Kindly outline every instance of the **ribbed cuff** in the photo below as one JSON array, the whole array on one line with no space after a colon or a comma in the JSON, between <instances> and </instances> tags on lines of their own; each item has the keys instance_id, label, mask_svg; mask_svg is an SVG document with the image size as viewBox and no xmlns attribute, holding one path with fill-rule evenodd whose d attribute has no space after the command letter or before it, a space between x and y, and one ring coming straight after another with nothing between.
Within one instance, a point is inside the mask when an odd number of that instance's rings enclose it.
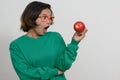
<instances>
[{"instance_id":1,"label":"ribbed cuff","mask_svg":"<svg viewBox=\"0 0 120 80\"><path fill-rule=\"evenodd\" d=\"M58 75L58 70L59 69L55 68L53 74L53 76Z\"/></svg>"},{"instance_id":2,"label":"ribbed cuff","mask_svg":"<svg viewBox=\"0 0 120 80\"><path fill-rule=\"evenodd\" d=\"M56 68L54 69L53 69L45 75L46 74L41 75L41 79L43 80L47 80L53 77L54 76L58 75L58 69Z\"/></svg>"},{"instance_id":3,"label":"ribbed cuff","mask_svg":"<svg viewBox=\"0 0 120 80\"><path fill-rule=\"evenodd\" d=\"M71 43L71 44L78 45L80 43L72 38Z\"/></svg>"}]
</instances>

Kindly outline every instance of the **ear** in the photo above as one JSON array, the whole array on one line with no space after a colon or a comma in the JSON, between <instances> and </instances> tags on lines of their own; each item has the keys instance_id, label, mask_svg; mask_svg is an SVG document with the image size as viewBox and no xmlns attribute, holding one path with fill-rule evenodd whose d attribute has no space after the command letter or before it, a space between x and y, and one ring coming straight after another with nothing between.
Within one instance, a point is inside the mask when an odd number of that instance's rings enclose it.
<instances>
[{"instance_id":1,"label":"ear","mask_svg":"<svg viewBox=\"0 0 120 80\"><path fill-rule=\"evenodd\" d=\"M35 22L36 22L36 25L40 25L40 21L41 23L40 18L37 18Z\"/></svg>"}]
</instances>

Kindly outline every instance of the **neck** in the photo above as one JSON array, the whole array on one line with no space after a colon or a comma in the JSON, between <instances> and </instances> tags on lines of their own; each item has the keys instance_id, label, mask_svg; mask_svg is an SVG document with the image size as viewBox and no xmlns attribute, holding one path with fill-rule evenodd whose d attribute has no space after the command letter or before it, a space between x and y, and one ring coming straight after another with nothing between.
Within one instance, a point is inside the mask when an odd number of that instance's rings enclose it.
<instances>
[{"instance_id":1,"label":"neck","mask_svg":"<svg viewBox=\"0 0 120 80\"><path fill-rule=\"evenodd\" d=\"M39 34L38 36L33 30L29 30L27 34L29 36L33 38L38 38Z\"/></svg>"}]
</instances>

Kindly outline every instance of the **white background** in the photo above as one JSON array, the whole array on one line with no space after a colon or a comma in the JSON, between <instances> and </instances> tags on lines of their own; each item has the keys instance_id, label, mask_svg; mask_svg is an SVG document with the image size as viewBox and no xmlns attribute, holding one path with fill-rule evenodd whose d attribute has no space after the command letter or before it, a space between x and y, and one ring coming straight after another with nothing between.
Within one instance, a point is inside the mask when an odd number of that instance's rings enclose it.
<instances>
[{"instance_id":1,"label":"white background","mask_svg":"<svg viewBox=\"0 0 120 80\"><path fill-rule=\"evenodd\" d=\"M45 2L46 2L51 4L55 15L55 24L48 30L56 31L60 32L64 39L67 45L67 43L69 43L74 32L73 27L74 22L78 21L79 20L83 21L88 29L88 33L87 33L86 37L79 45L78 55L76 60L73 64L72 68L66 72L66 74L67 80L120 80L120 1L118 0L39 0ZM9 54L9 43L16 38L24 34L23 32L19 30L20 26L20 17L24 9L29 2L33 1L34 0L1 0L0 3L0 80L18 80L18 78L11 64L11 62Z\"/></svg>"}]
</instances>

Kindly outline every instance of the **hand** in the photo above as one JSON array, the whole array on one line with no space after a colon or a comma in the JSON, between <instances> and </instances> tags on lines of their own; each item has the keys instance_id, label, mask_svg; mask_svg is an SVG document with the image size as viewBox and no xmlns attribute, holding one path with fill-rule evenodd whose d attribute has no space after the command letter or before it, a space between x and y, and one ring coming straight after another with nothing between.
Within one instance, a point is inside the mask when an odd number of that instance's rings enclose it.
<instances>
[{"instance_id":1,"label":"hand","mask_svg":"<svg viewBox=\"0 0 120 80\"><path fill-rule=\"evenodd\" d=\"M63 72L59 70L58 71L58 75L60 75L64 73L65 72Z\"/></svg>"},{"instance_id":2,"label":"hand","mask_svg":"<svg viewBox=\"0 0 120 80\"><path fill-rule=\"evenodd\" d=\"M85 36L88 30L86 27L85 30L81 32L75 32L73 36L74 40L78 41L78 42L82 40Z\"/></svg>"}]
</instances>

